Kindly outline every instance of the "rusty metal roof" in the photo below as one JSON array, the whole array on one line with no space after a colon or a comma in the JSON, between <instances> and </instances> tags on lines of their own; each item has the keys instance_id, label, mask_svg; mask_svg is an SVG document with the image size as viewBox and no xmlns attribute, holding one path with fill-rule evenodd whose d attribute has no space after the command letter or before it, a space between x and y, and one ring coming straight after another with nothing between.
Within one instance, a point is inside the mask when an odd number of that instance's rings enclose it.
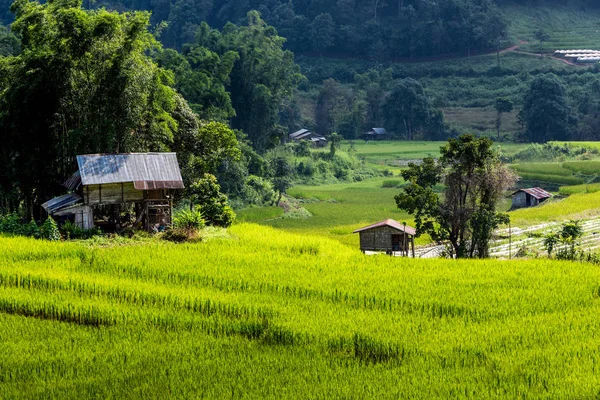
<instances>
[{"instance_id":1,"label":"rusty metal roof","mask_svg":"<svg viewBox=\"0 0 600 400\"><path fill-rule=\"evenodd\" d=\"M175 153L130 153L126 154L107 154L81 155L77 156L81 185L90 185L133 182L135 188L140 190L161 189L180 189L184 188L180 170ZM73 175L65 184L71 183L72 186L77 183L77 176Z\"/></svg>"},{"instance_id":2,"label":"rusty metal roof","mask_svg":"<svg viewBox=\"0 0 600 400\"><path fill-rule=\"evenodd\" d=\"M50 215L56 211L61 209L72 205L76 203L82 199L78 194L72 193L53 198L41 205Z\"/></svg>"},{"instance_id":3,"label":"rusty metal roof","mask_svg":"<svg viewBox=\"0 0 600 400\"><path fill-rule=\"evenodd\" d=\"M535 198L539 200L541 199L545 199L553 197L554 196L550 193L539 187L534 187L536 188L530 188L520 189L513 193L514 194L518 193L519 192L524 192L529 194Z\"/></svg>"},{"instance_id":4,"label":"rusty metal roof","mask_svg":"<svg viewBox=\"0 0 600 400\"><path fill-rule=\"evenodd\" d=\"M407 225L405 226L396 221L392 219L386 219L386 220L370 225L366 227L355 230L353 233L357 233L368 230L385 226L387 226L414 236L416 232L415 228L413 228Z\"/></svg>"}]
</instances>

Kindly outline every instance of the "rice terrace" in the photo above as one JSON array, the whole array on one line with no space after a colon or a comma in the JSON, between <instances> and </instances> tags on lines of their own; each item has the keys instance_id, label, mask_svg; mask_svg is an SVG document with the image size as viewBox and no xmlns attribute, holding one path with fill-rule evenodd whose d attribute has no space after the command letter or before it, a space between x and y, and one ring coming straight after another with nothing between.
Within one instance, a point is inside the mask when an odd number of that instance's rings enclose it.
<instances>
[{"instance_id":1,"label":"rice terrace","mask_svg":"<svg viewBox=\"0 0 600 400\"><path fill-rule=\"evenodd\" d=\"M209 1L174 0L165 2L0 0L0 399L600 399L600 5L591 0L556 1L471 0Z\"/></svg>"}]
</instances>

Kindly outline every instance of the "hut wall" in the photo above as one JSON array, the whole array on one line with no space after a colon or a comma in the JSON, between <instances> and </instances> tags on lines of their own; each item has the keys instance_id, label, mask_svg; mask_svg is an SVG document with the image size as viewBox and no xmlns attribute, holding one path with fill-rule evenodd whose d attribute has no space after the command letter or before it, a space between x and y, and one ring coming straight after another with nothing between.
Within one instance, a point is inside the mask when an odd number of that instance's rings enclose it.
<instances>
[{"instance_id":1,"label":"hut wall","mask_svg":"<svg viewBox=\"0 0 600 400\"><path fill-rule=\"evenodd\" d=\"M360 232L360 248L364 251L392 251L392 235L400 235L400 242L401 250L404 246L404 239L403 232L397 230L386 226L375 228ZM410 237L407 236L406 241L408 247Z\"/></svg>"},{"instance_id":2,"label":"hut wall","mask_svg":"<svg viewBox=\"0 0 600 400\"><path fill-rule=\"evenodd\" d=\"M526 202L527 198L527 193L523 192L519 192L513 195L512 204L513 208L520 208L525 207L527 206Z\"/></svg>"},{"instance_id":3,"label":"hut wall","mask_svg":"<svg viewBox=\"0 0 600 400\"><path fill-rule=\"evenodd\" d=\"M135 189L132 182L126 183L105 184L99 185L91 185L84 187L83 196L85 204L91 205L124 203L129 202L141 202L144 198L144 191Z\"/></svg>"}]
</instances>

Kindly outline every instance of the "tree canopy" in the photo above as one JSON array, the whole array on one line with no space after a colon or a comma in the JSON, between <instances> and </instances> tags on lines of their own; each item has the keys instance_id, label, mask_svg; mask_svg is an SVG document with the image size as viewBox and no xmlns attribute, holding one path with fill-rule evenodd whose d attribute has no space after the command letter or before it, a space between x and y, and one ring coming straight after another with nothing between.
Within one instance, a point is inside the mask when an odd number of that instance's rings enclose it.
<instances>
[{"instance_id":1,"label":"tree canopy","mask_svg":"<svg viewBox=\"0 0 600 400\"><path fill-rule=\"evenodd\" d=\"M508 222L508 215L496 212L496 205L505 190L515 183L515 175L500 162L498 156L492 148L492 141L487 138L477 138L472 135L463 135L456 139L449 139L447 144L441 148L439 162L430 157L424 159L421 165L411 164L407 170L402 171L402 176L408 183L403 192L395 197L397 206L413 215L416 223L417 235L428 234L438 243L449 243L448 251L451 256L458 258L489 257L489 243L493 231L499 224ZM444 183L443 197L439 197L435 190L436 185Z\"/></svg>"}]
</instances>

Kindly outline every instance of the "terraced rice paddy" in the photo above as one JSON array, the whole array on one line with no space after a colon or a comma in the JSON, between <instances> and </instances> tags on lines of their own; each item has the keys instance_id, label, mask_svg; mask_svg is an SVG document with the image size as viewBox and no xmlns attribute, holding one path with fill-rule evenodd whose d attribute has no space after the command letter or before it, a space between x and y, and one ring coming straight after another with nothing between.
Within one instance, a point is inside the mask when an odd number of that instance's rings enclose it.
<instances>
[{"instance_id":1,"label":"terraced rice paddy","mask_svg":"<svg viewBox=\"0 0 600 400\"><path fill-rule=\"evenodd\" d=\"M598 394L600 361L598 313L600 309L600 269L591 265L540 260L520 261L493 261L410 260L383 256L366 257L355 249L322 237L291 234L257 225L238 225L230 230L231 237L195 244L173 245L156 242L104 248L75 243L56 244L18 238L0 238L0 339L0 392L7 398L252 398L591 398Z\"/></svg>"}]
</instances>

